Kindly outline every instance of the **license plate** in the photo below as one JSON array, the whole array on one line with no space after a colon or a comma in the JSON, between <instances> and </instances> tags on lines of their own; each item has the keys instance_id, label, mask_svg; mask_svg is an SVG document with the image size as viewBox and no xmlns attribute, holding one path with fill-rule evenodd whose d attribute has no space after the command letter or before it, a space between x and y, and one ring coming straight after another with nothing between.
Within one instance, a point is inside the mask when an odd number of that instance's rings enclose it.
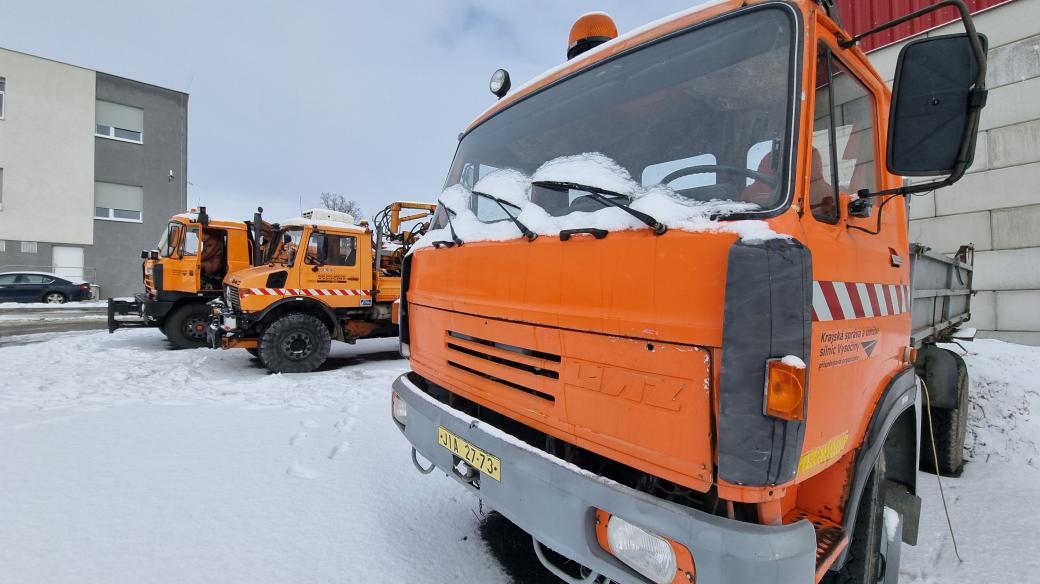
<instances>
[{"instance_id":1,"label":"license plate","mask_svg":"<svg viewBox=\"0 0 1040 584\"><path fill-rule=\"evenodd\" d=\"M501 463L500 459L487 453L447 430L443 427L438 427L438 440L439 444L464 460L479 471L497 481L501 481Z\"/></svg>"}]
</instances>

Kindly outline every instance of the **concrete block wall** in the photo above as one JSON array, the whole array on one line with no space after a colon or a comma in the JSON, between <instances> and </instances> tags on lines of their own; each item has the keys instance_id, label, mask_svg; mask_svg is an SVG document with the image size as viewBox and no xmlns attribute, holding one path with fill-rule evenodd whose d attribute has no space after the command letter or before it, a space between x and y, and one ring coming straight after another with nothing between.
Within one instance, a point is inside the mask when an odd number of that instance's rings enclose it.
<instances>
[{"instance_id":1,"label":"concrete block wall","mask_svg":"<svg viewBox=\"0 0 1040 584\"><path fill-rule=\"evenodd\" d=\"M1040 0L1016 0L975 16L977 29L988 36L990 45L987 78L989 98L981 119L975 161L962 181L950 187L912 198L910 236L940 252L952 253L963 243L974 243L976 250L974 287L979 291L972 300L972 322L981 336L1040 346ZM890 82L900 44L870 53L875 65ZM937 35L963 31L959 23L927 33Z\"/></svg>"}]
</instances>

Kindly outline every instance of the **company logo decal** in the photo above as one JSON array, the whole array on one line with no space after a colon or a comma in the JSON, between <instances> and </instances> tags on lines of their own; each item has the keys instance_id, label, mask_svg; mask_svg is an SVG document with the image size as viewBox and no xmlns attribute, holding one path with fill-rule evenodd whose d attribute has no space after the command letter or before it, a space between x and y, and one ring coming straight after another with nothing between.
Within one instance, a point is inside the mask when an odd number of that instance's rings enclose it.
<instances>
[{"instance_id":1,"label":"company logo decal","mask_svg":"<svg viewBox=\"0 0 1040 584\"><path fill-rule=\"evenodd\" d=\"M864 360L870 357L877 346L880 329L874 325L869 327L853 328L821 332L815 340L813 349L821 370L832 367L844 365Z\"/></svg>"}]
</instances>

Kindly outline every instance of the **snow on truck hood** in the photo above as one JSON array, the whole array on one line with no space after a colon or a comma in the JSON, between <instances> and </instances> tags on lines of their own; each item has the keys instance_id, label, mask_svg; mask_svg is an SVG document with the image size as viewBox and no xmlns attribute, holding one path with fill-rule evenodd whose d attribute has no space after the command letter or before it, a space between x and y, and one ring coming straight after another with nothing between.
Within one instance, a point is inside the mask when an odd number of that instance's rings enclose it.
<instances>
[{"instance_id":1,"label":"snow on truck hood","mask_svg":"<svg viewBox=\"0 0 1040 584\"><path fill-rule=\"evenodd\" d=\"M607 207L590 212L576 211L563 216L552 216L544 208L530 201L532 182L545 181L571 182L616 192L631 197L633 209L649 214L671 229L690 232L731 233L748 242L791 237L773 231L765 220L745 220L723 221L711 218L758 209L756 204L723 200L701 201L684 198L665 185L643 186L634 180L626 169L600 152L560 157L544 163L530 177L514 169L499 169L480 179L472 190L497 197L520 208L517 219L538 235L556 236L564 229L589 228L605 229L609 232L648 229L646 225L620 208ZM470 208L471 190L457 184L444 190L438 200L456 213L450 217L456 233L465 243L512 240L522 236L515 224L508 220L489 223L481 222ZM409 253L432 245L436 241L452 241L451 230L446 226L428 232L413 245Z\"/></svg>"}]
</instances>

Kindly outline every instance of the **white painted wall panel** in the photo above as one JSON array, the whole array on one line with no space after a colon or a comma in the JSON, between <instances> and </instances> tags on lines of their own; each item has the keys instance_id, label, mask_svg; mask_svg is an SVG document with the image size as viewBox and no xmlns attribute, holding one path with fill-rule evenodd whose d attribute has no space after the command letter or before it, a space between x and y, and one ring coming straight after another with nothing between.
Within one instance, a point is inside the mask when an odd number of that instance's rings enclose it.
<instances>
[{"instance_id":1,"label":"white painted wall panel","mask_svg":"<svg viewBox=\"0 0 1040 584\"><path fill-rule=\"evenodd\" d=\"M0 239L41 241L54 243L91 244L93 239L94 113L95 89L95 72L16 52L0 49L0 75L6 78L5 119L0 122L0 167L4 167L4 203L0 215Z\"/></svg>"}]
</instances>

